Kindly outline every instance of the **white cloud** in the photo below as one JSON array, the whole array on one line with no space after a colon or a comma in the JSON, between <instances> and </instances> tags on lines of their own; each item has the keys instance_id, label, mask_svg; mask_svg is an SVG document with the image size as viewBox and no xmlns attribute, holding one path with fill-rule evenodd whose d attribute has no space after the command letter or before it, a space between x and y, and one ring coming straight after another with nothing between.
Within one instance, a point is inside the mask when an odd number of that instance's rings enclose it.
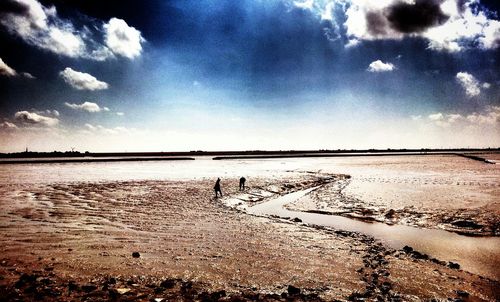
<instances>
[{"instance_id":1,"label":"white cloud","mask_svg":"<svg viewBox=\"0 0 500 302\"><path fill-rule=\"evenodd\" d=\"M463 120L463 116L459 114L451 113L452 114L434 113L436 114L431 114L428 116L429 120L435 124L436 125L442 127L448 127L457 122L461 120Z\"/></svg>"},{"instance_id":2,"label":"white cloud","mask_svg":"<svg viewBox=\"0 0 500 302\"><path fill-rule=\"evenodd\" d=\"M19 128L14 124L10 122L6 121L5 121L1 123L0 124L0 129L10 130L14 130Z\"/></svg>"},{"instance_id":3,"label":"white cloud","mask_svg":"<svg viewBox=\"0 0 500 302\"><path fill-rule=\"evenodd\" d=\"M59 112L56 110L47 110L43 111L35 110L36 111L32 111L34 112L41 115L44 115L58 117L60 116Z\"/></svg>"},{"instance_id":4,"label":"white cloud","mask_svg":"<svg viewBox=\"0 0 500 302\"><path fill-rule=\"evenodd\" d=\"M125 114L122 112L116 112L116 115L120 116L124 116Z\"/></svg>"},{"instance_id":5,"label":"white cloud","mask_svg":"<svg viewBox=\"0 0 500 302\"><path fill-rule=\"evenodd\" d=\"M328 2L330 3L326 3L325 7L322 13L321 14L321 20L324 20L332 22L332 24L334 24L336 28L338 28L338 24L335 22L334 21L334 16L335 2Z\"/></svg>"},{"instance_id":6,"label":"white cloud","mask_svg":"<svg viewBox=\"0 0 500 302\"><path fill-rule=\"evenodd\" d=\"M86 129L92 131L96 131L98 128L97 127L87 123L83 126L86 128Z\"/></svg>"},{"instance_id":7,"label":"white cloud","mask_svg":"<svg viewBox=\"0 0 500 302\"><path fill-rule=\"evenodd\" d=\"M315 0L306 0L304 1L295 1L293 2L294 6L295 6L302 9L313 9L314 1Z\"/></svg>"},{"instance_id":8,"label":"white cloud","mask_svg":"<svg viewBox=\"0 0 500 302\"><path fill-rule=\"evenodd\" d=\"M26 72L22 72L21 75L26 78L29 79L35 79L37 78L30 73Z\"/></svg>"},{"instance_id":9,"label":"white cloud","mask_svg":"<svg viewBox=\"0 0 500 302\"><path fill-rule=\"evenodd\" d=\"M489 106L484 112L480 113L475 112L469 115L467 115L466 119L471 123L481 125L493 125L500 124L500 106Z\"/></svg>"},{"instance_id":10,"label":"white cloud","mask_svg":"<svg viewBox=\"0 0 500 302\"><path fill-rule=\"evenodd\" d=\"M442 120L444 117L442 113L437 113L433 114L431 114L427 117L432 121L435 121Z\"/></svg>"},{"instance_id":11,"label":"white cloud","mask_svg":"<svg viewBox=\"0 0 500 302\"><path fill-rule=\"evenodd\" d=\"M124 134L135 132L138 130L134 129L135 128L130 129L120 126L112 128L107 128L101 125L96 125L88 124L88 123L84 125L86 133L92 132L91 133L95 132L99 132L105 134L111 135Z\"/></svg>"},{"instance_id":12,"label":"white cloud","mask_svg":"<svg viewBox=\"0 0 500 302\"><path fill-rule=\"evenodd\" d=\"M465 91L467 96L469 97L473 97L479 95L481 91L480 88L480 84L479 82L473 75L466 72L459 72L456 74L456 78L459 83L463 88Z\"/></svg>"},{"instance_id":13,"label":"white cloud","mask_svg":"<svg viewBox=\"0 0 500 302\"><path fill-rule=\"evenodd\" d=\"M392 71L396 68L395 67L392 63L385 63L380 60L375 60L377 61L372 62L367 69L370 72L385 72Z\"/></svg>"},{"instance_id":14,"label":"white cloud","mask_svg":"<svg viewBox=\"0 0 500 302\"><path fill-rule=\"evenodd\" d=\"M46 126L51 127L56 125L60 122L57 118L45 116L34 112L22 111L18 111L20 112L15 113L14 117L16 120L25 124L34 125Z\"/></svg>"},{"instance_id":15,"label":"white cloud","mask_svg":"<svg viewBox=\"0 0 500 302\"><path fill-rule=\"evenodd\" d=\"M142 44L145 40L142 36L141 32L134 28L129 26L124 20L115 18L111 18L108 23L104 25L105 35L105 41L106 45L114 54L122 56L131 59L133 59L141 54L142 50Z\"/></svg>"},{"instance_id":16,"label":"white cloud","mask_svg":"<svg viewBox=\"0 0 500 302\"><path fill-rule=\"evenodd\" d=\"M353 38L349 39L347 43L346 43L344 47L347 48L351 48L355 47L361 43L361 40L360 40L356 38Z\"/></svg>"},{"instance_id":17,"label":"white cloud","mask_svg":"<svg viewBox=\"0 0 500 302\"><path fill-rule=\"evenodd\" d=\"M427 40L429 49L440 51L457 52L468 48L477 47L483 49L492 49L500 47L500 21L491 18L494 14L489 13L487 9L478 5L479 0L454 0L432 1L397 0L330 0L312 1L295 1L291 2L294 6L313 11L317 16L323 20L325 15L337 27L343 27L345 31L346 47L353 47L362 41L385 40L400 40L407 37L419 37ZM340 24L341 20L335 20L335 14L342 14L346 17L344 23ZM407 17L410 13L414 15L413 22L407 22ZM398 9L407 13L398 15Z\"/></svg>"},{"instance_id":18,"label":"white cloud","mask_svg":"<svg viewBox=\"0 0 500 302\"><path fill-rule=\"evenodd\" d=\"M79 72L68 67L59 73L61 77L62 77L64 81L76 89L81 90L92 90L90 91L107 89L110 86L106 82L100 81L93 76L87 73Z\"/></svg>"},{"instance_id":19,"label":"white cloud","mask_svg":"<svg viewBox=\"0 0 500 302\"><path fill-rule=\"evenodd\" d=\"M125 21L114 18L110 20L119 20L118 25L110 27L110 23L104 24L93 23L81 28L76 28L73 22L68 19L63 19L59 17L55 6L46 7L36 0L1 0L10 2L9 9L0 12L0 24L11 34L19 37L29 44L56 54L76 58L85 58L100 61L119 55L129 58L133 58L140 55L142 49L141 44L144 40L139 31L126 25ZM103 32L105 36L106 46L93 39L99 39Z\"/></svg>"},{"instance_id":20,"label":"white cloud","mask_svg":"<svg viewBox=\"0 0 500 302\"><path fill-rule=\"evenodd\" d=\"M471 113L467 115L463 115L455 113L442 113L440 112L428 115L428 120L434 124L441 127L449 127L453 125L462 126L490 126L496 127L500 126L500 106L486 106L482 111L478 112ZM410 117L415 120L413 116Z\"/></svg>"},{"instance_id":21,"label":"white cloud","mask_svg":"<svg viewBox=\"0 0 500 302\"><path fill-rule=\"evenodd\" d=\"M483 35L478 39L480 43L480 44L483 48L488 49L498 48L500 45L500 21L496 20L488 20L486 25L483 29Z\"/></svg>"},{"instance_id":22,"label":"white cloud","mask_svg":"<svg viewBox=\"0 0 500 302\"><path fill-rule=\"evenodd\" d=\"M9 76L7 77L12 77L17 75L17 73L14 69L9 66L0 58L0 75Z\"/></svg>"},{"instance_id":23,"label":"white cloud","mask_svg":"<svg viewBox=\"0 0 500 302\"><path fill-rule=\"evenodd\" d=\"M447 120L449 123L453 123L462 119L463 117L459 114L447 114L446 116Z\"/></svg>"},{"instance_id":24,"label":"white cloud","mask_svg":"<svg viewBox=\"0 0 500 302\"><path fill-rule=\"evenodd\" d=\"M84 55L85 49L85 44L81 35L74 28L71 22L60 19L57 15L55 7L46 8L35 0L17 0L15 1L9 0L13 5L17 5L18 9L4 12L0 14L0 23L12 34L19 36L27 43L52 52L72 57L80 57Z\"/></svg>"},{"instance_id":25,"label":"white cloud","mask_svg":"<svg viewBox=\"0 0 500 302\"><path fill-rule=\"evenodd\" d=\"M482 88L487 89L489 89L491 86L491 84L487 82L486 82L482 84Z\"/></svg>"},{"instance_id":26,"label":"white cloud","mask_svg":"<svg viewBox=\"0 0 500 302\"><path fill-rule=\"evenodd\" d=\"M422 119L422 116L420 115L412 115L410 116L413 121L418 121Z\"/></svg>"},{"instance_id":27,"label":"white cloud","mask_svg":"<svg viewBox=\"0 0 500 302\"><path fill-rule=\"evenodd\" d=\"M14 77L21 76L28 79L35 79L35 77L31 74L27 72L23 72L19 73L15 70L9 66L0 58L0 75L11 77Z\"/></svg>"},{"instance_id":28,"label":"white cloud","mask_svg":"<svg viewBox=\"0 0 500 302\"><path fill-rule=\"evenodd\" d=\"M91 102L85 102L81 104L67 103L66 101L65 105L70 108L77 110L81 110L89 112L96 112L107 111L110 109L106 110L107 108L108 107L100 108L98 104Z\"/></svg>"}]
</instances>

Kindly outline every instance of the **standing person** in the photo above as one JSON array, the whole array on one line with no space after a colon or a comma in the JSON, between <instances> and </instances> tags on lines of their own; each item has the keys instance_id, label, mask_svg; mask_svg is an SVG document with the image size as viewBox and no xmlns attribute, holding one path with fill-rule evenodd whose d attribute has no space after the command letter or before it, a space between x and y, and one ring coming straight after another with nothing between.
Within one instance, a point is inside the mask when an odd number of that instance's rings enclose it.
<instances>
[{"instance_id":1,"label":"standing person","mask_svg":"<svg viewBox=\"0 0 500 302\"><path fill-rule=\"evenodd\" d=\"M220 197L222 197L222 193L220 185L220 178L218 178L215 184L214 189L216 197L216 198L218 197L218 193L220 193Z\"/></svg>"},{"instance_id":2,"label":"standing person","mask_svg":"<svg viewBox=\"0 0 500 302\"><path fill-rule=\"evenodd\" d=\"M243 177L241 177L239 181L239 189L240 191L244 191L245 189L245 185L246 179Z\"/></svg>"}]
</instances>

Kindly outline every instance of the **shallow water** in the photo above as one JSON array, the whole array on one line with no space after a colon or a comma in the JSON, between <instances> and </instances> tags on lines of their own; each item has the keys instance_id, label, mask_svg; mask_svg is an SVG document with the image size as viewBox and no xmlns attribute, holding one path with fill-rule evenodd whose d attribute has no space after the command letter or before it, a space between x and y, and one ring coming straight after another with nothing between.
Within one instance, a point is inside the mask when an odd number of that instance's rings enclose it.
<instances>
[{"instance_id":1,"label":"shallow water","mask_svg":"<svg viewBox=\"0 0 500 302\"><path fill-rule=\"evenodd\" d=\"M271 175L281 175L291 168L293 169L299 166L292 163L283 164L279 161L248 160L244 161L215 161L208 157L196 157L195 161L169 161L105 162L67 163L23 164L0 165L0 184L53 183L87 181L85 182L144 180L192 180L208 178L231 178L244 176L253 177L267 177Z\"/></svg>"},{"instance_id":2,"label":"shallow water","mask_svg":"<svg viewBox=\"0 0 500 302\"><path fill-rule=\"evenodd\" d=\"M358 232L372 236L384 242L393 248L400 249L407 244L416 250L441 260L458 262L464 270L494 279L500 281L500 275L498 269L500 265L500 237L469 237L442 230L418 228L400 225L389 225L377 222L369 223L339 216L300 212L287 210L283 206L300 198L307 198L307 194L318 187L288 194L258 205L247 208L248 213L259 215L276 215L281 217L300 218L304 223L332 227L337 229Z\"/></svg>"},{"instance_id":3,"label":"shallow water","mask_svg":"<svg viewBox=\"0 0 500 302\"><path fill-rule=\"evenodd\" d=\"M19 164L0 165L0 185L7 183L43 183L77 181L157 180L162 179L190 180L211 177L238 177L242 175L250 177L266 177L273 175L307 171L327 173L344 173L368 180L376 179L386 181L392 178L398 181L409 179L413 181L413 185L427 183L421 178L427 178L430 182L447 180L464 182L484 181L488 185L500 186L500 165L490 165L457 156L447 155L421 156L348 157L312 158L294 158L227 160L213 161L211 156L197 156L194 161L101 162L69 163Z\"/></svg>"}]
</instances>

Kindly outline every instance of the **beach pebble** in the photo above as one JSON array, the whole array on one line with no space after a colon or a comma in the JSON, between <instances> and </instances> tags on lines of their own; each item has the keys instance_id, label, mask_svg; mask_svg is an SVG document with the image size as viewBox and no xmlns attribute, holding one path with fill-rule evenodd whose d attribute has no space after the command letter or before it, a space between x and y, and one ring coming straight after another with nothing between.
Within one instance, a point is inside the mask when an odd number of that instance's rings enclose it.
<instances>
[{"instance_id":1,"label":"beach pebble","mask_svg":"<svg viewBox=\"0 0 500 302\"><path fill-rule=\"evenodd\" d=\"M140 253L138 252L133 252L132 255L132 257L137 258L141 257L140 256Z\"/></svg>"},{"instance_id":2,"label":"beach pebble","mask_svg":"<svg viewBox=\"0 0 500 302\"><path fill-rule=\"evenodd\" d=\"M117 291L117 292L122 295L132 290L128 288L119 288L115 290Z\"/></svg>"},{"instance_id":3,"label":"beach pebble","mask_svg":"<svg viewBox=\"0 0 500 302\"><path fill-rule=\"evenodd\" d=\"M217 301L223 297L226 297L226 292L225 290L221 290L219 291L214 292L209 296L215 301Z\"/></svg>"},{"instance_id":4,"label":"beach pebble","mask_svg":"<svg viewBox=\"0 0 500 302\"><path fill-rule=\"evenodd\" d=\"M469 293L465 291L461 290L456 290L457 295L460 297L469 297Z\"/></svg>"},{"instance_id":5,"label":"beach pebble","mask_svg":"<svg viewBox=\"0 0 500 302\"><path fill-rule=\"evenodd\" d=\"M68 290L70 291L74 291L78 289L78 285L73 281L70 281L68 284Z\"/></svg>"},{"instance_id":6,"label":"beach pebble","mask_svg":"<svg viewBox=\"0 0 500 302\"><path fill-rule=\"evenodd\" d=\"M407 253L411 253L413 250L413 248L408 246L404 246L403 249L404 252Z\"/></svg>"},{"instance_id":7,"label":"beach pebble","mask_svg":"<svg viewBox=\"0 0 500 302\"><path fill-rule=\"evenodd\" d=\"M482 228L482 225L478 224L473 221L463 220L458 220L451 223L451 224L458 227L465 228L478 229Z\"/></svg>"},{"instance_id":8,"label":"beach pebble","mask_svg":"<svg viewBox=\"0 0 500 302\"><path fill-rule=\"evenodd\" d=\"M167 280L163 280L160 284L160 287L167 289L173 288L175 285L175 281L171 279L165 279Z\"/></svg>"},{"instance_id":9,"label":"beach pebble","mask_svg":"<svg viewBox=\"0 0 500 302\"><path fill-rule=\"evenodd\" d=\"M292 285L289 285L287 290L288 292L288 294L292 295L296 295L300 294L301 290L298 288Z\"/></svg>"},{"instance_id":10,"label":"beach pebble","mask_svg":"<svg viewBox=\"0 0 500 302\"><path fill-rule=\"evenodd\" d=\"M437 264L444 266L448 265L447 264L445 261L441 261L441 260L434 258L432 258L431 261Z\"/></svg>"},{"instance_id":11,"label":"beach pebble","mask_svg":"<svg viewBox=\"0 0 500 302\"><path fill-rule=\"evenodd\" d=\"M81 287L83 291L87 292L91 292L97 289L97 286L93 284L85 284L87 285L82 285L82 287Z\"/></svg>"},{"instance_id":12,"label":"beach pebble","mask_svg":"<svg viewBox=\"0 0 500 302\"><path fill-rule=\"evenodd\" d=\"M411 254L413 258L418 259L428 259L428 255L424 254L421 253L417 251L413 251Z\"/></svg>"},{"instance_id":13,"label":"beach pebble","mask_svg":"<svg viewBox=\"0 0 500 302\"><path fill-rule=\"evenodd\" d=\"M394 209L390 209L385 215L386 218L393 218L395 214L396 213Z\"/></svg>"}]
</instances>

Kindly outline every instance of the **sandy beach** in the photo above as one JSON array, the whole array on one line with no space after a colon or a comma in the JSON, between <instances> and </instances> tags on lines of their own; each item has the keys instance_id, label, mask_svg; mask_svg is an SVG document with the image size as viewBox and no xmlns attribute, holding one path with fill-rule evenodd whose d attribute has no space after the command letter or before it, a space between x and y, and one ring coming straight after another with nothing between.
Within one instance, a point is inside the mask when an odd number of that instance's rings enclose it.
<instances>
[{"instance_id":1,"label":"sandy beach","mask_svg":"<svg viewBox=\"0 0 500 302\"><path fill-rule=\"evenodd\" d=\"M243 207L266 203L274 198L318 186L307 199L288 205L289 209L322 212L367 220L369 216L378 222L448 230L485 236L498 236L498 168L462 158L414 158L380 159L371 164L363 159L333 163L329 160L265 161L225 163L222 184L224 198L215 199L212 188L217 171L211 162L199 163L202 170L188 177L188 170L173 178L165 168L179 163L164 163L158 178L142 176L147 171L152 173L153 162L134 172L138 179L122 180L101 179L87 175L87 179L65 179L67 166L57 166L59 174L24 181L16 176L34 174L51 167L2 171L3 186L0 192L1 220L0 295L7 300L69 300L212 301L245 301L249 300L290 301L379 300L410 301L458 299L469 301L494 301L499 299L499 280L493 275L484 276L464 270L459 264L424 254L408 246L396 249L373 237L359 232L311 225L293 218L255 216L246 212ZM238 192L238 171L247 165L249 174L246 192ZM482 227L452 224L458 220L470 221ZM112 168L115 163L102 167Z\"/></svg>"}]
</instances>

